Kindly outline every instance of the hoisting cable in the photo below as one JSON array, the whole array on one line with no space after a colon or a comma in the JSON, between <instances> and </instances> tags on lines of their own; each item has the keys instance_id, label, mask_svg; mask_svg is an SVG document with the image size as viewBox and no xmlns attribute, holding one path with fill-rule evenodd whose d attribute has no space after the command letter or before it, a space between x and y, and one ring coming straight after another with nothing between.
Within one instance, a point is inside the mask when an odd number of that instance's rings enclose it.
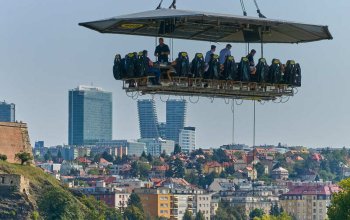
<instances>
[{"instance_id":1,"label":"hoisting cable","mask_svg":"<svg viewBox=\"0 0 350 220\"><path fill-rule=\"evenodd\" d=\"M253 102L254 106L253 117L253 167L252 171L253 175L252 181L253 197L255 196L255 184L254 184L256 176L255 178L255 149L256 149L255 146L256 124L256 108L255 101L256 103L255 99Z\"/></svg>"},{"instance_id":2,"label":"hoisting cable","mask_svg":"<svg viewBox=\"0 0 350 220\"><path fill-rule=\"evenodd\" d=\"M163 0L161 0L159 4L156 9L156 10L161 9L161 6L163 2Z\"/></svg>"},{"instance_id":3,"label":"hoisting cable","mask_svg":"<svg viewBox=\"0 0 350 220\"><path fill-rule=\"evenodd\" d=\"M254 0L255 5L257 9L257 12L260 18L265 18L267 17L263 15L260 10L256 0Z\"/></svg>"},{"instance_id":4,"label":"hoisting cable","mask_svg":"<svg viewBox=\"0 0 350 220\"><path fill-rule=\"evenodd\" d=\"M235 112L234 107L235 103L235 99L232 99L232 104L231 108L233 121L232 126L232 145L234 145L235 141Z\"/></svg>"},{"instance_id":5,"label":"hoisting cable","mask_svg":"<svg viewBox=\"0 0 350 220\"><path fill-rule=\"evenodd\" d=\"M245 16L247 16L247 14L243 0L240 0L241 5L244 17Z\"/></svg>"},{"instance_id":6,"label":"hoisting cable","mask_svg":"<svg viewBox=\"0 0 350 220\"><path fill-rule=\"evenodd\" d=\"M169 6L169 9L174 8L172 9L176 9L176 0L173 0L172 4Z\"/></svg>"}]
</instances>

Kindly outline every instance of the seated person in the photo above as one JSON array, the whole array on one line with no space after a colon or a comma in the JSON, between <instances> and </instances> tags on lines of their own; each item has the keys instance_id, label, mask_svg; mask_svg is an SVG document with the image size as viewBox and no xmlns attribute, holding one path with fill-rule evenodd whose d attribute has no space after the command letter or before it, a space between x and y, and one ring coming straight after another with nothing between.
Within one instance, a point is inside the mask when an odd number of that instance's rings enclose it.
<instances>
[{"instance_id":1,"label":"seated person","mask_svg":"<svg viewBox=\"0 0 350 220\"><path fill-rule=\"evenodd\" d=\"M256 70L254 59L254 55L256 54L256 50L252 49L250 53L245 57L247 57L249 62L250 72L253 76L254 74L255 76Z\"/></svg>"},{"instance_id":2,"label":"seated person","mask_svg":"<svg viewBox=\"0 0 350 220\"><path fill-rule=\"evenodd\" d=\"M146 61L148 64L148 73L152 73L155 74L155 81L152 83L155 85L161 85L160 81L160 77L161 73L159 69L154 67L154 65L152 61L151 61L149 57L148 59L148 54L147 50L144 50L143 52L146 57Z\"/></svg>"}]
</instances>

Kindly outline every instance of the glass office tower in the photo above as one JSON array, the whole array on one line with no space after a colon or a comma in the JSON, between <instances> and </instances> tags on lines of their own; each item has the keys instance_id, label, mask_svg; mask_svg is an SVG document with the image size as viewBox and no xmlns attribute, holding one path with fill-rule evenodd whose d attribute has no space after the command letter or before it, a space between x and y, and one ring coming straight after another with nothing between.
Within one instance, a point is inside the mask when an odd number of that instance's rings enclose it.
<instances>
[{"instance_id":1,"label":"glass office tower","mask_svg":"<svg viewBox=\"0 0 350 220\"><path fill-rule=\"evenodd\" d=\"M138 108L139 124L140 130L140 134L141 138L156 138L160 137L158 127L158 121L156 109L154 100L148 99L144 99L146 100L138 100L137 104Z\"/></svg>"},{"instance_id":2,"label":"glass office tower","mask_svg":"<svg viewBox=\"0 0 350 220\"><path fill-rule=\"evenodd\" d=\"M186 110L186 100L168 100L166 103L166 137L168 140L172 140L176 142L174 143L179 143L179 136L180 130L184 128L185 124Z\"/></svg>"},{"instance_id":3,"label":"glass office tower","mask_svg":"<svg viewBox=\"0 0 350 220\"><path fill-rule=\"evenodd\" d=\"M12 104L9 104L4 101L5 102L0 102L0 122L15 122L15 104L11 103Z\"/></svg>"},{"instance_id":4,"label":"glass office tower","mask_svg":"<svg viewBox=\"0 0 350 220\"><path fill-rule=\"evenodd\" d=\"M69 130L68 139L69 145L91 145L95 144L99 141L108 140L112 140L112 93L104 91L101 88L89 86L80 86L77 88L69 91Z\"/></svg>"}]
</instances>

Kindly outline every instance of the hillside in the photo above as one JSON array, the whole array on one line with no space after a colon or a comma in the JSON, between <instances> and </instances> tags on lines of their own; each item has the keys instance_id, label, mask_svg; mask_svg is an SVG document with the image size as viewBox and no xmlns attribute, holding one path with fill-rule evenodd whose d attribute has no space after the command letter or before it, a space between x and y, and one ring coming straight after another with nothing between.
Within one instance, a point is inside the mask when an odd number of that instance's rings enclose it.
<instances>
[{"instance_id":1,"label":"hillside","mask_svg":"<svg viewBox=\"0 0 350 220\"><path fill-rule=\"evenodd\" d=\"M25 183L29 183L27 187L27 191L23 192L6 187L0 183L0 219L81 219L85 219L84 213L88 213L89 209L81 202L82 198L76 197L65 187L53 177L45 173L41 169L31 166L23 166L16 164L11 164L6 162L0 161L0 174L18 174L23 176L27 179ZM48 202L52 198L58 207L52 207L53 205ZM53 208L58 213L50 213Z\"/></svg>"}]
</instances>

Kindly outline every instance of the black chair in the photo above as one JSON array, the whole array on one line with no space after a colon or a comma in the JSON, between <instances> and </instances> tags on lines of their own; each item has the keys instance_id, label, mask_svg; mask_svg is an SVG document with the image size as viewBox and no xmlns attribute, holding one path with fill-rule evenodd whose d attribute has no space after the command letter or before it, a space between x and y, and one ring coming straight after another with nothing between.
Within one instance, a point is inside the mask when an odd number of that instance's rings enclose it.
<instances>
[{"instance_id":1,"label":"black chair","mask_svg":"<svg viewBox=\"0 0 350 220\"><path fill-rule=\"evenodd\" d=\"M113 68L113 75L116 80L120 80L125 77L124 65L125 59L122 59L120 54L116 54L115 56Z\"/></svg>"},{"instance_id":2,"label":"black chair","mask_svg":"<svg viewBox=\"0 0 350 220\"><path fill-rule=\"evenodd\" d=\"M126 78L133 78L137 77L138 73L137 72L137 54L135 51L134 53L130 53L125 56L125 66Z\"/></svg>"},{"instance_id":3,"label":"black chair","mask_svg":"<svg viewBox=\"0 0 350 220\"><path fill-rule=\"evenodd\" d=\"M190 73L190 69L189 58L187 52L181 52L178 54L178 58L176 60L176 76L183 77L187 77Z\"/></svg>"},{"instance_id":4,"label":"black chair","mask_svg":"<svg viewBox=\"0 0 350 220\"><path fill-rule=\"evenodd\" d=\"M281 64L279 59L274 59L273 58L272 63L269 69L269 78L268 82L274 84L278 84L282 82L282 77Z\"/></svg>"},{"instance_id":5,"label":"black chair","mask_svg":"<svg viewBox=\"0 0 350 220\"><path fill-rule=\"evenodd\" d=\"M220 75L220 67L219 56L216 54L211 54L210 60L208 64L209 66L207 72L205 72L204 77L206 79L219 79Z\"/></svg>"},{"instance_id":6,"label":"black chair","mask_svg":"<svg viewBox=\"0 0 350 220\"><path fill-rule=\"evenodd\" d=\"M227 80L238 80L238 67L233 56L228 56L225 61L224 66L224 68L222 74L224 79Z\"/></svg>"},{"instance_id":7,"label":"black chair","mask_svg":"<svg viewBox=\"0 0 350 220\"><path fill-rule=\"evenodd\" d=\"M203 55L204 54L198 53L197 52L193 60L192 59L191 68L192 77L197 78L202 78L204 74L205 70L205 63Z\"/></svg>"},{"instance_id":8,"label":"black chair","mask_svg":"<svg viewBox=\"0 0 350 220\"><path fill-rule=\"evenodd\" d=\"M250 69L249 62L248 58L244 57L242 57L238 67L239 79L240 81L245 82L249 82L250 80Z\"/></svg>"},{"instance_id":9,"label":"black chair","mask_svg":"<svg viewBox=\"0 0 350 220\"><path fill-rule=\"evenodd\" d=\"M283 82L284 84L293 85L295 81L296 71L296 64L294 60L288 60L286 64L284 69Z\"/></svg>"},{"instance_id":10,"label":"black chair","mask_svg":"<svg viewBox=\"0 0 350 220\"><path fill-rule=\"evenodd\" d=\"M295 79L294 83L295 81L295 84L294 85L298 87L301 87L301 78L302 80L301 76L302 78L301 73L301 68L299 64L300 63L296 63Z\"/></svg>"},{"instance_id":11,"label":"black chair","mask_svg":"<svg viewBox=\"0 0 350 220\"><path fill-rule=\"evenodd\" d=\"M266 60L265 58L260 58L256 67L256 74L255 82L262 83L264 83L268 81L269 66L267 65Z\"/></svg>"},{"instance_id":12,"label":"black chair","mask_svg":"<svg viewBox=\"0 0 350 220\"><path fill-rule=\"evenodd\" d=\"M138 77L143 77L148 75L148 71L149 67L147 55L145 51L142 51L138 53L137 63L137 67L136 72Z\"/></svg>"}]
</instances>

